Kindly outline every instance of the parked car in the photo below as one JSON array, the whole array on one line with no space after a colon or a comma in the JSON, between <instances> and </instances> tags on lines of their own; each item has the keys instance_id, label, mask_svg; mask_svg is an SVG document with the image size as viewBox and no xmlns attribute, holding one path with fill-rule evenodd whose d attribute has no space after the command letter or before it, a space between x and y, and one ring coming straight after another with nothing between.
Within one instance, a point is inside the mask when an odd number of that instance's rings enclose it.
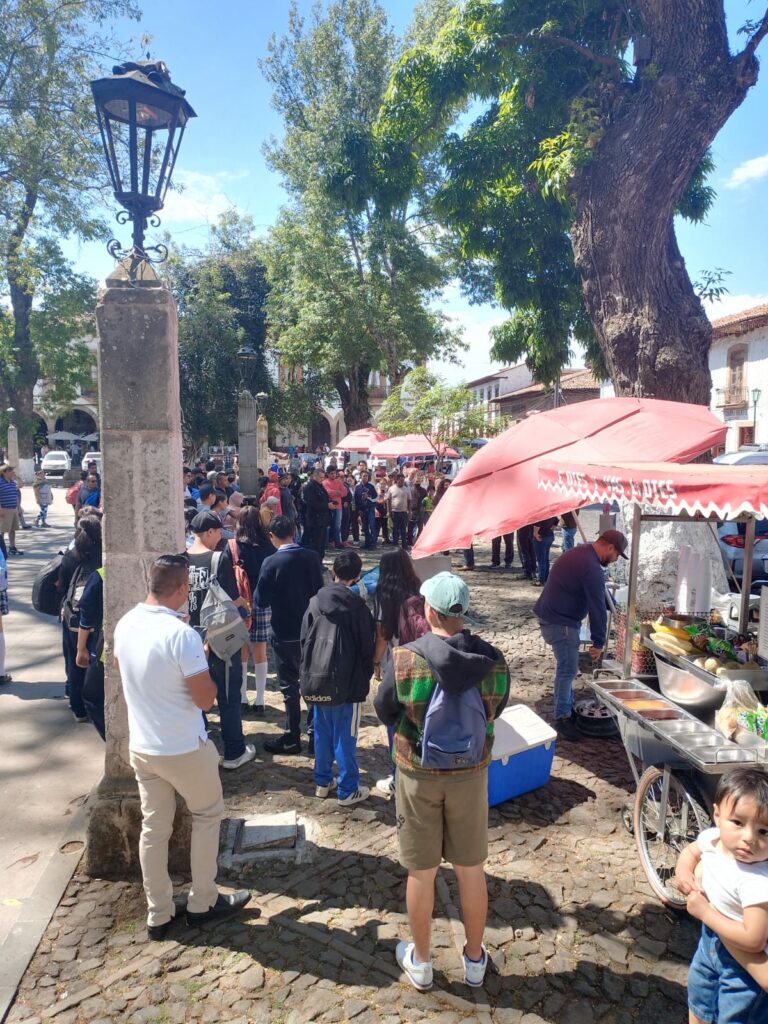
<instances>
[{"instance_id":1,"label":"parked car","mask_svg":"<svg viewBox=\"0 0 768 1024\"><path fill-rule=\"evenodd\" d=\"M735 452L726 453L716 457L712 460L714 464L734 465L757 464L768 464L768 445L743 445Z\"/></svg>"},{"instance_id":2,"label":"parked car","mask_svg":"<svg viewBox=\"0 0 768 1024\"><path fill-rule=\"evenodd\" d=\"M726 570L730 569L737 580L741 581L744 570L744 551L746 523L737 521L725 521L718 528L718 541ZM756 530L752 561L752 581L768 581L768 520L762 519L756 522ZM729 583L733 581L729 574Z\"/></svg>"},{"instance_id":3,"label":"parked car","mask_svg":"<svg viewBox=\"0 0 768 1024\"><path fill-rule=\"evenodd\" d=\"M744 549L746 526L745 522L725 521L718 528L718 539L721 552L726 569L731 571L738 581L742 581L744 566ZM714 458L713 463L721 465L768 465L768 445L758 445L750 444L741 446L736 452L729 452ZM768 520L758 520L756 524L756 536L752 562L752 582L768 580ZM732 583L730 573L728 583Z\"/></svg>"},{"instance_id":4,"label":"parked car","mask_svg":"<svg viewBox=\"0 0 768 1024\"><path fill-rule=\"evenodd\" d=\"M81 464L81 469L86 472L89 462L95 461L98 474L101 475L102 471L102 453L98 451L87 452L83 458Z\"/></svg>"},{"instance_id":5,"label":"parked car","mask_svg":"<svg viewBox=\"0 0 768 1024\"><path fill-rule=\"evenodd\" d=\"M44 455L40 466L47 476L62 476L71 469L71 459L68 453L62 450L52 450Z\"/></svg>"}]
</instances>

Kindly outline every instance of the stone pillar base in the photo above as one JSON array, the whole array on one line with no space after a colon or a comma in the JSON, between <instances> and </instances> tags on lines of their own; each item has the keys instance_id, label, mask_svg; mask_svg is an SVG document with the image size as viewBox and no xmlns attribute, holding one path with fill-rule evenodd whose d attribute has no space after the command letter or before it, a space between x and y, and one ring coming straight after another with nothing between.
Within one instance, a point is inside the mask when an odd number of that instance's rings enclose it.
<instances>
[{"instance_id":1,"label":"stone pillar base","mask_svg":"<svg viewBox=\"0 0 768 1024\"><path fill-rule=\"evenodd\" d=\"M85 861L85 872L93 877L127 880L141 878L138 848L142 822L140 802L135 780L127 778L105 777L100 784L90 810ZM191 817L183 801L177 797L177 806L173 832L170 840L168 861L170 873L190 877L190 851Z\"/></svg>"}]
</instances>

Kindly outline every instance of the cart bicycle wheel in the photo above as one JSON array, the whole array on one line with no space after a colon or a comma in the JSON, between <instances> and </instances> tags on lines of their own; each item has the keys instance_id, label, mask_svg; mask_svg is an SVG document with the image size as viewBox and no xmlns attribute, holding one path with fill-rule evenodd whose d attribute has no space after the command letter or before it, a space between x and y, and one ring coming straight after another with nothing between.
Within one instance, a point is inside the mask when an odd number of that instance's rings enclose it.
<instances>
[{"instance_id":1,"label":"cart bicycle wheel","mask_svg":"<svg viewBox=\"0 0 768 1024\"><path fill-rule=\"evenodd\" d=\"M670 772L666 811L663 810L664 770L651 766L640 778L634 804L634 835L643 870L656 896L668 906L680 909L685 907L685 898L674 883L675 864L685 846L697 839L698 834L710 825L710 819L696 790L682 781L680 777Z\"/></svg>"}]
</instances>

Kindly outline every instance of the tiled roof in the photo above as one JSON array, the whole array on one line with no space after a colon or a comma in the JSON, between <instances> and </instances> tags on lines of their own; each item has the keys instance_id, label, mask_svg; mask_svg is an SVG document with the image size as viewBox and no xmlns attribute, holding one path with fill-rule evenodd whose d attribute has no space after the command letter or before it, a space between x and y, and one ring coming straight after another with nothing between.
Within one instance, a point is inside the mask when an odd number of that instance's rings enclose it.
<instances>
[{"instance_id":1,"label":"tiled roof","mask_svg":"<svg viewBox=\"0 0 768 1024\"><path fill-rule=\"evenodd\" d=\"M713 333L713 339L738 336L748 333L768 325L768 304L764 304L712 321Z\"/></svg>"},{"instance_id":2,"label":"tiled roof","mask_svg":"<svg viewBox=\"0 0 768 1024\"><path fill-rule=\"evenodd\" d=\"M497 379L503 379L505 375L515 368L515 366L509 366L493 373L471 381L464 386L470 389Z\"/></svg>"},{"instance_id":3,"label":"tiled roof","mask_svg":"<svg viewBox=\"0 0 768 1024\"><path fill-rule=\"evenodd\" d=\"M601 382L594 375L590 369L581 368L563 371L560 378L560 387L562 391L599 390ZM543 394L552 389L545 389L541 383L535 383L491 400L495 402L510 401L528 395Z\"/></svg>"}]
</instances>

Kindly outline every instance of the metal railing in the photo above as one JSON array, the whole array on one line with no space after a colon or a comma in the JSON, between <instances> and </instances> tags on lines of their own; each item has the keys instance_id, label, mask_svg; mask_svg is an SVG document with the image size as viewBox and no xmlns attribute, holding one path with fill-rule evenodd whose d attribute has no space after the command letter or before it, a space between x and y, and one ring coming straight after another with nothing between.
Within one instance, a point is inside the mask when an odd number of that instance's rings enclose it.
<instances>
[{"instance_id":1,"label":"metal railing","mask_svg":"<svg viewBox=\"0 0 768 1024\"><path fill-rule=\"evenodd\" d=\"M749 392L749 388L733 386L729 387L716 389L716 402L718 407L731 407L748 406L750 401Z\"/></svg>"}]
</instances>

